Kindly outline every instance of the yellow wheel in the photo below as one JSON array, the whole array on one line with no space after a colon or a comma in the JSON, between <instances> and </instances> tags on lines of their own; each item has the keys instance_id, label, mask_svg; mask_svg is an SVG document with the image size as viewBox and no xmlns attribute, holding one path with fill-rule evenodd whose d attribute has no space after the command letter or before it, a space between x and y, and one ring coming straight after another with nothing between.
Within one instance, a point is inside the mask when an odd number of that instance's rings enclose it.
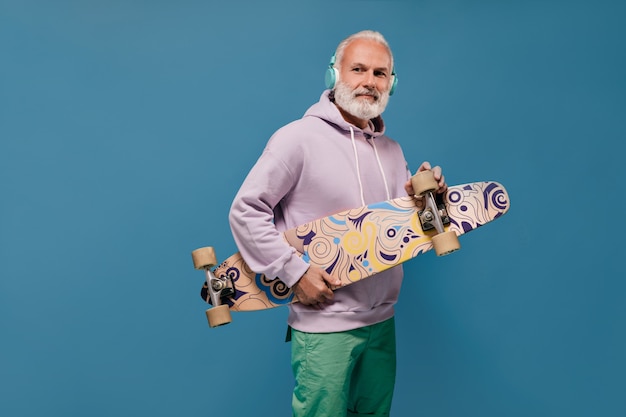
<instances>
[{"instance_id":1,"label":"yellow wheel","mask_svg":"<svg viewBox=\"0 0 626 417\"><path fill-rule=\"evenodd\" d=\"M210 327L212 328L227 324L228 324L232 321L230 311L228 305L221 305L206 310L206 314L208 321Z\"/></svg>"},{"instance_id":2,"label":"yellow wheel","mask_svg":"<svg viewBox=\"0 0 626 417\"><path fill-rule=\"evenodd\" d=\"M411 181L415 196L416 195L421 195L425 194L429 192L433 192L438 189L438 184L434 177L432 170L417 172L411 179Z\"/></svg>"},{"instance_id":3,"label":"yellow wheel","mask_svg":"<svg viewBox=\"0 0 626 417\"><path fill-rule=\"evenodd\" d=\"M432 240L435 251L438 256L443 256L451 253L461 248L458 237L454 231L447 231L433 236Z\"/></svg>"},{"instance_id":4,"label":"yellow wheel","mask_svg":"<svg viewBox=\"0 0 626 417\"><path fill-rule=\"evenodd\" d=\"M192 257L195 269L202 269L209 268L213 266L217 265L217 261L214 249L213 247L205 247L197 249L192 252Z\"/></svg>"}]
</instances>

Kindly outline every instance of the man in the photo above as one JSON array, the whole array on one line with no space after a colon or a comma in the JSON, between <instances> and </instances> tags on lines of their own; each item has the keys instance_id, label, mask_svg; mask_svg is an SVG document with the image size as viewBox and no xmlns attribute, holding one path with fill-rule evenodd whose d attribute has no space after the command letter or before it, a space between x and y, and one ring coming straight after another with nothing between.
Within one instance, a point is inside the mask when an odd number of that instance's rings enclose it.
<instances>
[{"instance_id":1,"label":"man","mask_svg":"<svg viewBox=\"0 0 626 417\"><path fill-rule=\"evenodd\" d=\"M384 125L381 115L395 86L392 53L384 37L378 32L362 31L347 38L339 44L327 75L329 86L318 102L308 109L303 118L288 124L275 133L241 187L231 206L230 221L235 240L244 258L254 271L279 278L293 289L300 302L291 305L288 319L292 340L292 362L295 384L292 403L294 416L389 415L395 380L395 345L394 308L400 289L403 273L401 265L332 293L328 286L340 284L322 269L308 265L282 237L280 232L336 212L413 193L404 155L398 143L384 135ZM439 166L432 170L439 183L439 192L444 192L447 187ZM428 162L424 162L418 170L432 169Z\"/></svg>"}]
</instances>

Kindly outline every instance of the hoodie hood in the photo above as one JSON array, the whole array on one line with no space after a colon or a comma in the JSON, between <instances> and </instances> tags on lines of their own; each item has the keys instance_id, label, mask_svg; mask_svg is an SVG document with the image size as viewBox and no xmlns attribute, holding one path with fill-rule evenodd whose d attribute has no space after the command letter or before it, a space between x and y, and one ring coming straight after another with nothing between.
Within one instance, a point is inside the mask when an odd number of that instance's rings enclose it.
<instances>
[{"instance_id":1,"label":"hoodie hood","mask_svg":"<svg viewBox=\"0 0 626 417\"><path fill-rule=\"evenodd\" d=\"M360 132L370 138L375 138L384 134L385 130L385 126L381 115L369 120L369 125L366 129L362 129L346 121L335 104L332 98L332 90L325 90L322 94L319 101L311 106L305 113L303 117L316 117L336 126L338 129L343 130L349 133L351 130L356 133Z\"/></svg>"}]
</instances>

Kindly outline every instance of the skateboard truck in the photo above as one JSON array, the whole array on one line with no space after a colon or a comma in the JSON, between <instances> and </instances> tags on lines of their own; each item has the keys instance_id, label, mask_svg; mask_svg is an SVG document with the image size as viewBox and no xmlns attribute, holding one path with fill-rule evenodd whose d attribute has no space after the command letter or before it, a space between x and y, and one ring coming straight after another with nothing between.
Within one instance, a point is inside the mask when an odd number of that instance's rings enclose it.
<instances>
[{"instance_id":1,"label":"skateboard truck","mask_svg":"<svg viewBox=\"0 0 626 417\"><path fill-rule=\"evenodd\" d=\"M213 247L205 247L197 249L192 252L192 257L195 269L202 269L205 271L207 292L213 307L206 310L206 314L210 327L215 327L230 323L232 321L229 306L222 303L222 297L226 297L234 294L234 287L232 281L229 277L216 277L211 268L217 264L216 256Z\"/></svg>"},{"instance_id":2,"label":"skateboard truck","mask_svg":"<svg viewBox=\"0 0 626 417\"><path fill-rule=\"evenodd\" d=\"M232 296L235 294L234 284L231 279L232 278L226 276L220 277L215 276L209 266L205 270L207 278L206 283L207 290L205 291L205 299L211 304L215 306L222 304L222 299Z\"/></svg>"},{"instance_id":3,"label":"skateboard truck","mask_svg":"<svg viewBox=\"0 0 626 417\"><path fill-rule=\"evenodd\" d=\"M425 231L436 229L438 228L436 224L440 222L442 226L449 225L450 221L445 204L443 201L441 194L436 194L434 203L428 198L426 202L426 208L417 212L423 229Z\"/></svg>"},{"instance_id":4,"label":"skateboard truck","mask_svg":"<svg viewBox=\"0 0 626 417\"><path fill-rule=\"evenodd\" d=\"M435 229L437 233L432 237L432 242L437 256L443 256L460 249L460 245L458 237L454 231L445 231L445 226L450 223L447 211L442 200L439 205L434 195L434 193L438 187L438 183L434 178L432 171L428 170L416 173L411 179L412 186L415 194L424 197L425 206L423 210L419 211L418 215L424 231Z\"/></svg>"}]
</instances>

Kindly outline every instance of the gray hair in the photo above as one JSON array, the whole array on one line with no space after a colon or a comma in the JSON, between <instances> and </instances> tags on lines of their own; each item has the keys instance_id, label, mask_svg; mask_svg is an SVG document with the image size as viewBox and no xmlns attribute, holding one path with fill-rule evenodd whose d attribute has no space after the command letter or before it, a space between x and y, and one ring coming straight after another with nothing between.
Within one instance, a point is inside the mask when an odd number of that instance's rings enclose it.
<instances>
[{"instance_id":1,"label":"gray hair","mask_svg":"<svg viewBox=\"0 0 626 417\"><path fill-rule=\"evenodd\" d=\"M371 30L364 30L351 35L340 42L336 50L335 55L335 60L334 67L339 68L341 62L346 48L352 41L359 39L367 39L375 41L385 46L388 51L391 61L391 69L393 72L394 64L393 66L394 61L392 52L390 47L388 43L381 33Z\"/></svg>"}]
</instances>

